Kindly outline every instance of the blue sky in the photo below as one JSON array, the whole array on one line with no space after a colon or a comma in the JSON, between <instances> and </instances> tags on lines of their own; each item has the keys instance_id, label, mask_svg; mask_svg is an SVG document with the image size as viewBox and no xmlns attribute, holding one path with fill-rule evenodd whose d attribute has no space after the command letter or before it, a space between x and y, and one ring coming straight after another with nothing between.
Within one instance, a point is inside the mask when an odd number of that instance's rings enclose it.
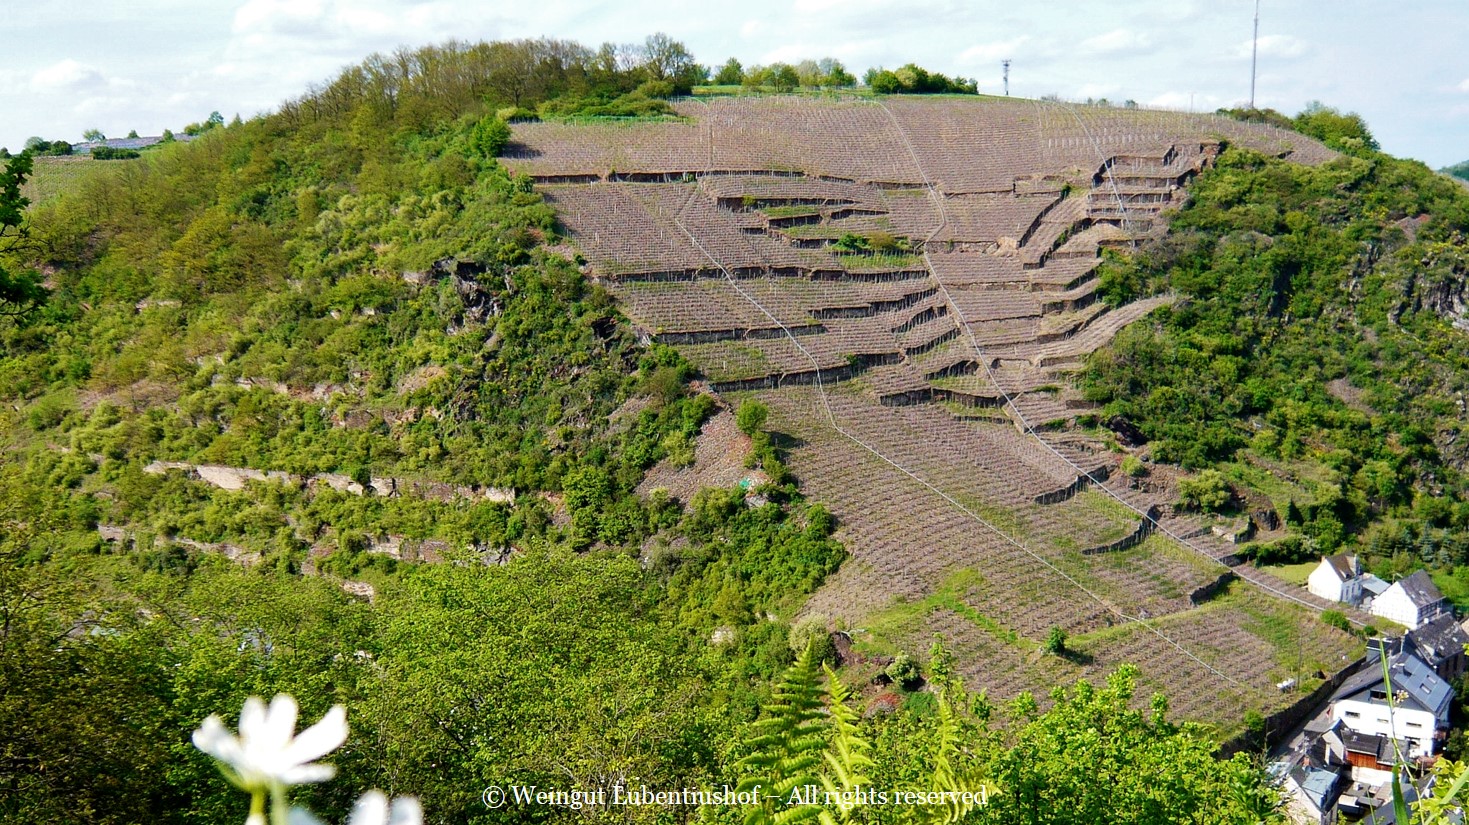
<instances>
[{"instance_id":1,"label":"blue sky","mask_svg":"<svg viewBox=\"0 0 1469 825\"><path fill-rule=\"evenodd\" d=\"M731 55L748 64L834 55L859 75L869 66L916 62L931 69L978 78L982 92L1000 91L1000 59L1011 58L1011 93L1024 96L1103 97L1182 109L1208 110L1248 100L1252 0L1008 3L979 0L746 0L734 4L683 0L490 2L466 0L133 0L126 4L27 4L23 14L12 8L0 23L0 144L17 150L29 135L79 140L82 130L96 126L109 135L153 134L203 119L212 110L249 117L272 107L375 51L442 41L552 36L586 43L635 42L660 29L687 44L701 62L718 65ZM1385 150L1439 167L1469 158L1469 3L1432 0L1410 4L1262 0L1257 104L1293 113L1313 99L1364 115Z\"/></svg>"}]
</instances>

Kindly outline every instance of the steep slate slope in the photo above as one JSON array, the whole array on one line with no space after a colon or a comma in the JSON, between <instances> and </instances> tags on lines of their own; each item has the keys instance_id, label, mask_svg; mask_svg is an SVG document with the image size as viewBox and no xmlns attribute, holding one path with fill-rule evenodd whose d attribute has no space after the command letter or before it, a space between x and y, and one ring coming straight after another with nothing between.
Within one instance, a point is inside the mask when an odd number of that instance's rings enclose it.
<instances>
[{"instance_id":1,"label":"steep slate slope","mask_svg":"<svg viewBox=\"0 0 1469 825\"><path fill-rule=\"evenodd\" d=\"M1054 684L1057 676L1099 672L1123 659L1142 660L1150 683L1182 694L1218 693L1218 701L1185 702L1190 716L1233 725L1246 708L1281 705L1274 683L1297 674L1295 645L1328 671L1353 647L1349 636L1318 630L1307 606L1283 597L1259 605L1253 594L1288 590L1253 571L1213 603L1203 595L1234 562L1227 546L1152 536L1157 515L1167 533L1198 528L1169 514L1165 498L1112 481L1115 458L1085 438L1049 433L1086 411L1066 375L1125 325L1172 301L1164 296L1109 310L1096 299L1099 252L1164 232L1163 212L1184 202L1186 184L1231 141L1310 164L1331 159L1331 151L1294 133L1212 117L1007 100L892 98L879 101L774 97L685 102L678 122L519 124L506 151L506 164L537 179L588 265L647 339L678 346L720 392L754 392L772 408L771 427L796 439L790 462L809 494L832 507L853 558L807 608L910 646L939 631L965 652L970 677L997 697ZM1084 657L1038 661L1039 644L1053 625L1065 628ZM1288 642L1270 628L1309 626L1309 634ZM1247 621L1242 604L1265 616Z\"/></svg>"}]
</instances>

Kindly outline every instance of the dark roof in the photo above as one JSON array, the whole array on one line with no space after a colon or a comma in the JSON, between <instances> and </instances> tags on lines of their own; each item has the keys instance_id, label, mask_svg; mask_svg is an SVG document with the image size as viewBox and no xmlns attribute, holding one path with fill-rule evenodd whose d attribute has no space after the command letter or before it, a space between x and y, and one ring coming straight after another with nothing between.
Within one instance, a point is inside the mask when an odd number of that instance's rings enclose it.
<instances>
[{"instance_id":1,"label":"dark roof","mask_svg":"<svg viewBox=\"0 0 1469 825\"><path fill-rule=\"evenodd\" d=\"M1446 660L1465 652L1465 646L1469 644L1469 635L1452 615L1445 613L1407 633L1407 638L1416 650L1418 656L1435 669Z\"/></svg>"},{"instance_id":2,"label":"dark roof","mask_svg":"<svg viewBox=\"0 0 1469 825\"><path fill-rule=\"evenodd\" d=\"M1333 556L1323 557L1323 561L1328 565L1339 580L1345 581L1349 580L1357 575L1355 568L1355 559L1347 554L1338 554Z\"/></svg>"},{"instance_id":3,"label":"dark roof","mask_svg":"<svg viewBox=\"0 0 1469 825\"><path fill-rule=\"evenodd\" d=\"M1349 753L1369 754L1377 757L1386 743L1386 737L1375 734L1368 734L1346 729L1340 735L1346 749Z\"/></svg>"},{"instance_id":4,"label":"dark roof","mask_svg":"<svg viewBox=\"0 0 1469 825\"><path fill-rule=\"evenodd\" d=\"M1396 742L1390 737L1383 735L1362 733L1347 728L1342 731L1341 736L1345 749L1349 753L1366 754L1374 757L1379 764L1389 765L1397 762L1397 753L1407 753L1409 749L1408 743L1402 739Z\"/></svg>"},{"instance_id":5,"label":"dark roof","mask_svg":"<svg viewBox=\"0 0 1469 825\"><path fill-rule=\"evenodd\" d=\"M1449 703L1453 695L1451 687L1417 656L1399 653L1390 658L1390 674L1395 697L1395 704L1401 708L1427 711L1437 716L1446 716ZM1370 664L1347 681L1332 695L1332 701L1348 699L1371 702L1370 693L1373 689L1382 689L1384 681L1380 665Z\"/></svg>"},{"instance_id":6,"label":"dark roof","mask_svg":"<svg viewBox=\"0 0 1469 825\"><path fill-rule=\"evenodd\" d=\"M1425 571L1420 570L1396 583L1404 592L1413 603L1421 609L1427 607L1444 600L1444 596Z\"/></svg>"}]
</instances>

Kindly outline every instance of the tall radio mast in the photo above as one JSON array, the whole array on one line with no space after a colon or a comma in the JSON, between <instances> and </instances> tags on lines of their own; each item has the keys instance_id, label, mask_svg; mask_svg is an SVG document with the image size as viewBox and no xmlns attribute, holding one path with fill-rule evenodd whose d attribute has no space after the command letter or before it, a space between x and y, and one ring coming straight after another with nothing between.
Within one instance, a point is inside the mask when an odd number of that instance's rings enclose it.
<instances>
[{"instance_id":1,"label":"tall radio mast","mask_svg":"<svg viewBox=\"0 0 1469 825\"><path fill-rule=\"evenodd\" d=\"M1252 51L1251 74L1250 109L1255 109L1256 71L1258 45L1259 11L1259 0L1255 1L1254 29L1252 41Z\"/></svg>"}]
</instances>

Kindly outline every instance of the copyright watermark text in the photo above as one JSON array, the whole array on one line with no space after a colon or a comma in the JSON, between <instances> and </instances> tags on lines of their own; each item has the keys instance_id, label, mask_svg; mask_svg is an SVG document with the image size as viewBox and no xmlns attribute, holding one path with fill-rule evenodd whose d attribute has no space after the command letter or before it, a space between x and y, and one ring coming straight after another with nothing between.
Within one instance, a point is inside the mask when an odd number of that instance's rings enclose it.
<instances>
[{"instance_id":1,"label":"copyright watermark text","mask_svg":"<svg viewBox=\"0 0 1469 825\"><path fill-rule=\"evenodd\" d=\"M773 794L759 785L742 791L726 784L712 789L688 788L661 790L642 785L633 787L618 785L610 788L566 789L512 784L485 787L480 794L485 808L498 809L507 806L543 806L579 810L588 808L648 806L669 807L744 807L761 805L769 802L788 807L808 805L863 806L905 806L957 805L980 808L988 804L988 788L966 791L888 790L864 787L842 792L827 791L816 785L800 786L783 795Z\"/></svg>"}]
</instances>

